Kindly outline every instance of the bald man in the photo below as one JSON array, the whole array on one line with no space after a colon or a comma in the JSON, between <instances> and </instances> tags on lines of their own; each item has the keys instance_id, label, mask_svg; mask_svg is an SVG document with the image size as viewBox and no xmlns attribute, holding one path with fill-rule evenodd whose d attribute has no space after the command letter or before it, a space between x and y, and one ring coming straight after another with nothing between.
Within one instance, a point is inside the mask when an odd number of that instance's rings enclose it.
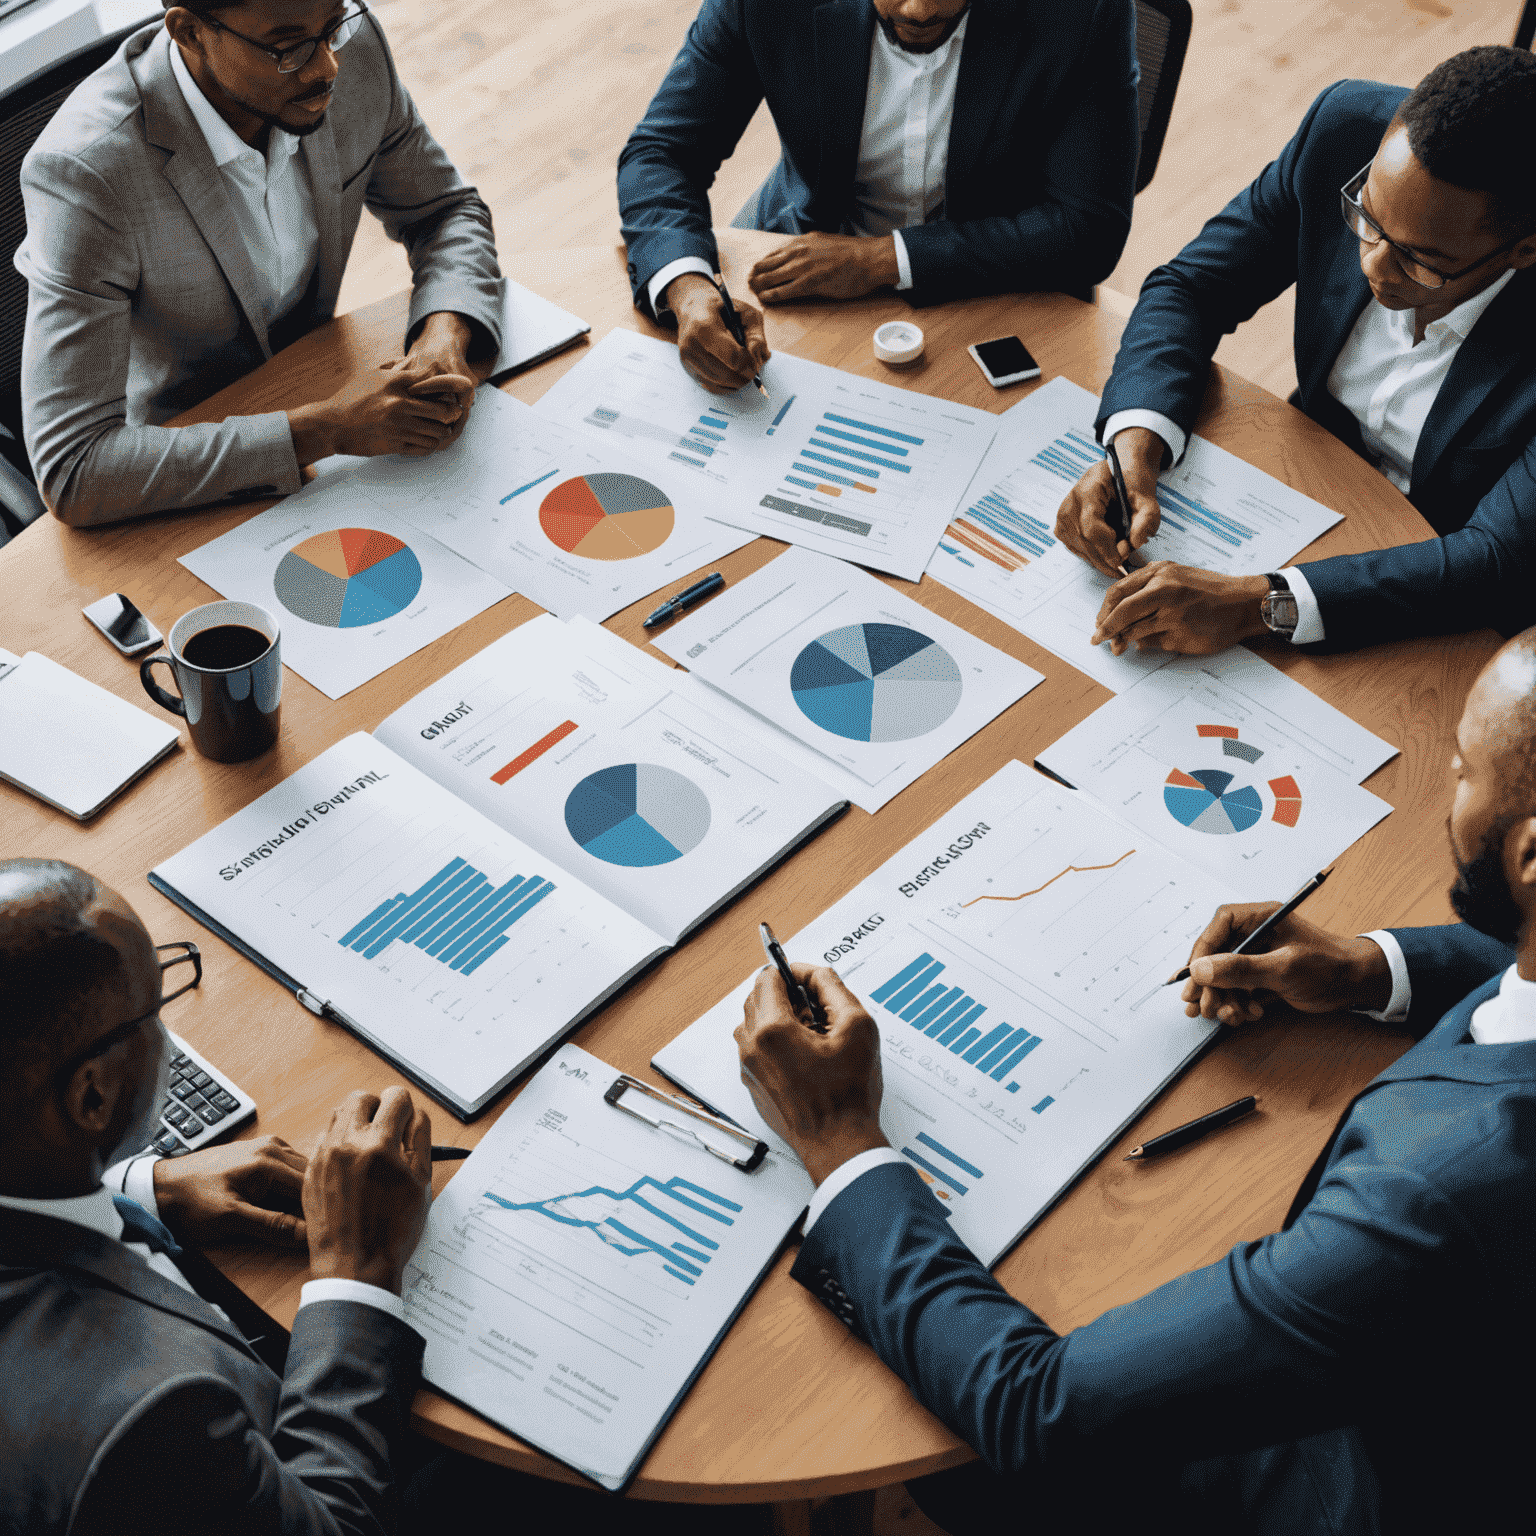
<instances>
[{"instance_id":1,"label":"bald man","mask_svg":"<svg viewBox=\"0 0 1536 1536\"><path fill-rule=\"evenodd\" d=\"M1529 1386L1536 1363L1536 720L1536 630L1525 631L1496 656L1471 690L1458 728L1449 834L1457 875L1451 898L1462 924L1358 937L1335 936L1292 915L1276 929L1268 953L1239 957L1227 952L1275 906L1223 907L1194 948L1186 1007L1239 1026L1281 1001L1305 1013L1355 1007L1407 1025L1421 1039L1357 1095L1295 1197L1284 1227L1063 1336L1003 1289L952 1234L938 1203L880 1129L880 1037L867 1012L830 969L800 967L832 1021L825 1036L798 1021L776 972L763 973L738 1033L744 1075L764 1116L791 1143L818 1185L793 1273L901 1375L914 1395L984 1459L910 1486L925 1511L949 1532L1016 1529L1232 1531L1290 1536L1497 1530L1529 1499Z\"/></svg>"}]
</instances>

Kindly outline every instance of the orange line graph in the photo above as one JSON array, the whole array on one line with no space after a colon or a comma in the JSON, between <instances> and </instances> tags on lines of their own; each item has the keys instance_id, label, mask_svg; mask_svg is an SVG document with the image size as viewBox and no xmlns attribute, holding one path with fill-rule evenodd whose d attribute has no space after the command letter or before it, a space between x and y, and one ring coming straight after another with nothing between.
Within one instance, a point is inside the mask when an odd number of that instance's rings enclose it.
<instances>
[{"instance_id":1,"label":"orange line graph","mask_svg":"<svg viewBox=\"0 0 1536 1536\"><path fill-rule=\"evenodd\" d=\"M1136 852L1133 848L1110 863L1093 866L1069 866L1052 877L1041 886L1014 896L984 895L960 904L963 909L983 901L1015 902L1040 893L1068 873L1092 872L1112 869Z\"/></svg>"}]
</instances>

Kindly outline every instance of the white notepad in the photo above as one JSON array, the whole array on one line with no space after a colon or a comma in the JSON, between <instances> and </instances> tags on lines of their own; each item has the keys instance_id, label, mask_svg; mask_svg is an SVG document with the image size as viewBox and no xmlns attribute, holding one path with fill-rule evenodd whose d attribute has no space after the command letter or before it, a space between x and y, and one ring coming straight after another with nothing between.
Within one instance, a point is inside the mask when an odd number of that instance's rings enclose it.
<instances>
[{"instance_id":1,"label":"white notepad","mask_svg":"<svg viewBox=\"0 0 1536 1536\"><path fill-rule=\"evenodd\" d=\"M555 353L590 331L590 324L519 284L505 281L502 321L502 346L490 379L502 379L516 370Z\"/></svg>"},{"instance_id":2,"label":"white notepad","mask_svg":"<svg viewBox=\"0 0 1536 1536\"><path fill-rule=\"evenodd\" d=\"M179 730L33 651L20 658L0 649L0 777L70 815L84 821L175 746Z\"/></svg>"}]
</instances>

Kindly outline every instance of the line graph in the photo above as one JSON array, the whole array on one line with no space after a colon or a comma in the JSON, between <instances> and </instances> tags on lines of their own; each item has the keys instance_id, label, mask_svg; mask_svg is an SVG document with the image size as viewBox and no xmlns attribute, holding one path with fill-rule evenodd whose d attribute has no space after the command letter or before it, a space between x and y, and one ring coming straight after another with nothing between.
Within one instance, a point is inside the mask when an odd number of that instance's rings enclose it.
<instances>
[{"instance_id":1,"label":"line graph","mask_svg":"<svg viewBox=\"0 0 1536 1536\"><path fill-rule=\"evenodd\" d=\"M960 904L962 910L986 901L1009 903L1016 902L1041 893L1067 874L1103 871L1115 868L1138 851L1133 848L1109 863L1083 866L1069 865L1038 887L1013 896L983 895Z\"/></svg>"}]
</instances>

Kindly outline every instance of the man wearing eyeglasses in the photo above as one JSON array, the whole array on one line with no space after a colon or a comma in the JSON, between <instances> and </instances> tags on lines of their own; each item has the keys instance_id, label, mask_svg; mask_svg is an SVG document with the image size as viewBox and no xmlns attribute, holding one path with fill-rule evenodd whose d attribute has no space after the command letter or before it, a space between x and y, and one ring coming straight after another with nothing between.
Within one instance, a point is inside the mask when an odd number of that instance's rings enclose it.
<instances>
[{"instance_id":1,"label":"man wearing eyeglasses","mask_svg":"<svg viewBox=\"0 0 1536 1536\"><path fill-rule=\"evenodd\" d=\"M29 231L15 263L30 285L21 380L26 444L44 496L60 519L79 527L229 498L297 491L303 467L332 454L431 453L455 441L500 345L501 286L489 211L430 135L398 77L380 26L361 0L188 0L129 38L115 56L73 92L25 159L21 178ZM403 356L310 404L177 429L163 423L238 379L331 316L357 224L365 206L408 251L414 282Z\"/></svg>"},{"instance_id":2,"label":"man wearing eyeglasses","mask_svg":"<svg viewBox=\"0 0 1536 1536\"><path fill-rule=\"evenodd\" d=\"M1105 521L1114 490L1102 465L1086 473L1060 507L1055 531L1064 544L1108 576L1158 529L1158 471L1181 457L1201 403L1218 339L1294 283L1297 406L1375 464L1432 525L1439 539L1245 578L1159 561L1132 571L1109 588L1093 639L1121 653L1129 646L1204 655L1266 633L1340 650L1403 636L1494 627L1512 635L1536 620L1530 577L1536 546L1536 186L1528 164L1536 136L1536 58L1521 49L1489 46L1469 50L1436 67L1413 91L1367 82L1345 81L1322 93L1281 155L1171 262L1147 278L1101 400L1097 428L1123 462L1134 514L1129 545Z\"/></svg>"}]
</instances>

